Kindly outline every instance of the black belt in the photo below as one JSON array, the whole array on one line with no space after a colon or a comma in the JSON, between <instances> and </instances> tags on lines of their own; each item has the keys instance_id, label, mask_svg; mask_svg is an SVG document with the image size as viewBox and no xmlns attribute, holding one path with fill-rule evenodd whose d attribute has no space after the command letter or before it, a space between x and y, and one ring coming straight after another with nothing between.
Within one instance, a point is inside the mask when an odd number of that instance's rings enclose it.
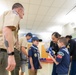
<instances>
[{"instance_id":1,"label":"black belt","mask_svg":"<svg viewBox=\"0 0 76 75\"><path fill-rule=\"evenodd\" d=\"M2 48L0 48L0 52L7 52L7 50Z\"/></svg>"}]
</instances>

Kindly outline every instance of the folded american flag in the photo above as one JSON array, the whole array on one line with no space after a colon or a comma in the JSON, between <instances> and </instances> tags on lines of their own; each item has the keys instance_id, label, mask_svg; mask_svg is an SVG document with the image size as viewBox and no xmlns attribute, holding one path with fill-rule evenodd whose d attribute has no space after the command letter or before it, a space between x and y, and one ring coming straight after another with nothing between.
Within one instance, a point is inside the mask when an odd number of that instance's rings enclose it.
<instances>
[{"instance_id":1,"label":"folded american flag","mask_svg":"<svg viewBox=\"0 0 76 75\"><path fill-rule=\"evenodd\" d=\"M54 56L54 54L52 48L53 47L49 47L46 51L48 53L53 56Z\"/></svg>"}]
</instances>

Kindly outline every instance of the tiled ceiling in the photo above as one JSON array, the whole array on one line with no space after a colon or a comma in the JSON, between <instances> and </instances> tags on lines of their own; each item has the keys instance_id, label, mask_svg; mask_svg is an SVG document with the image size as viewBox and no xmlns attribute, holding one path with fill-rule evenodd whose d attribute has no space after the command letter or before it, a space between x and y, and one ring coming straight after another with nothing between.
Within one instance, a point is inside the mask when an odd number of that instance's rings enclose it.
<instances>
[{"instance_id":1,"label":"tiled ceiling","mask_svg":"<svg viewBox=\"0 0 76 75\"><path fill-rule=\"evenodd\" d=\"M23 21L22 19L20 25L21 23L21 30L25 31L26 32L31 32L36 33L40 32L47 31L47 28L58 25L63 25L67 23L59 20L64 16L73 8L76 3L76 0L0 0L1 2L7 5L8 9L11 9L11 6L16 2L20 2L22 5L23 3L23 5L25 9L25 15Z\"/></svg>"}]
</instances>

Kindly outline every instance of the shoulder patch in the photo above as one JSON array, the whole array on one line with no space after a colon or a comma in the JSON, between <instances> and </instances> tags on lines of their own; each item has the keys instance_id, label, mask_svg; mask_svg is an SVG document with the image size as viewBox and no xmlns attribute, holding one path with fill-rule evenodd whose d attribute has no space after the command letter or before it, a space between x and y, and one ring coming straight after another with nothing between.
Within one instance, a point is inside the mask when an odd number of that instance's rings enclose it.
<instances>
[{"instance_id":1,"label":"shoulder patch","mask_svg":"<svg viewBox=\"0 0 76 75\"><path fill-rule=\"evenodd\" d=\"M64 56L64 53L62 52L58 52L58 55Z\"/></svg>"},{"instance_id":2,"label":"shoulder patch","mask_svg":"<svg viewBox=\"0 0 76 75\"><path fill-rule=\"evenodd\" d=\"M56 55L58 56L56 57L61 59L63 57L60 55Z\"/></svg>"}]
</instances>

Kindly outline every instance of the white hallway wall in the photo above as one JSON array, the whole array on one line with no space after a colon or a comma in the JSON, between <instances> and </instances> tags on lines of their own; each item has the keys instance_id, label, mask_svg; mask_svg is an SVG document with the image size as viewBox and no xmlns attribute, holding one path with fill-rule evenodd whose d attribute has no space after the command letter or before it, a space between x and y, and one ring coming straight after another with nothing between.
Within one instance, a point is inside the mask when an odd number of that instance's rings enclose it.
<instances>
[{"instance_id":1,"label":"white hallway wall","mask_svg":"<svg viewBox=\"0 0 76 75\"><path fill-rule=\"evenodd\" d=\"M62 29L62 35L64 36L68 35L72 35L74 33L74 29L72 25L70 24L72 23L67 23L69 24L64 25Z\"/></svg>"}]
</instances>

